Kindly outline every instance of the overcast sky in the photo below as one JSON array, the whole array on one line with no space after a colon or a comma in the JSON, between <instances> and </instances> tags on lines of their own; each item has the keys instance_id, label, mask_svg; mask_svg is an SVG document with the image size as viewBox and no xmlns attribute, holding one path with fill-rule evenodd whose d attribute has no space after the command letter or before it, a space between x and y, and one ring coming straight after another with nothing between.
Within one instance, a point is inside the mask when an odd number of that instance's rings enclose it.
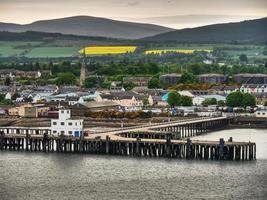
<instances>
[{"instance_id":1,"label":"overcast sky","mask_svg":"<svg viewBox=\"0 0 267 200\"><path fill-rule=\"evenodd\" d=\"M142 22L150 22L150 17L158 17L184 15L220 15L237 16L246 19L257 17L262 17L267 16L267 0L0 0L0 22L20 23L23 24L43 19L51 19L79 15L86 15L109 18ZM164 21L159 20L161 25L167 25L175 27L175 22L168 23L167 19ZM155 19L151 19L151 23L154 23ZM189 27L190 22L187 22Z\"/></svg>"}]
</instances>

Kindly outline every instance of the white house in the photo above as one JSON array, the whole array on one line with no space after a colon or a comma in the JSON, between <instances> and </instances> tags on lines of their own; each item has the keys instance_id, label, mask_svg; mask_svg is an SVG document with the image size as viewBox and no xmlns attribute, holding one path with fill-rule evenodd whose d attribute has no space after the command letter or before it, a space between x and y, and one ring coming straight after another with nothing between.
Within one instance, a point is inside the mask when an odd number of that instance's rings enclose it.
<instances>
[{"instance_id":1,"label":"white house","mask_svg":"<svg viewBox=\"0 0 267 200\"><path fill-rule=\"evenodd\" d=\"M260 110L256 111L255 115L257 116L255 117L263 118L267 118L267 109L262 109L264 110Z\"/></svg>"},{"instance_id":2,"label":"white house","mask_svg":"<svg viewBox=\"0 0 267 200\"><path fill-rule=\"evenodd\" d=\"M51 130L52 134L57 135L62 135L60 134L67 135L71 135L75 137L80 137L83 132L83 119L71 119L71 111L69 110L59 110L59 115L58 119L52 119L51 122Z\"/></svg>"}]
</instances>

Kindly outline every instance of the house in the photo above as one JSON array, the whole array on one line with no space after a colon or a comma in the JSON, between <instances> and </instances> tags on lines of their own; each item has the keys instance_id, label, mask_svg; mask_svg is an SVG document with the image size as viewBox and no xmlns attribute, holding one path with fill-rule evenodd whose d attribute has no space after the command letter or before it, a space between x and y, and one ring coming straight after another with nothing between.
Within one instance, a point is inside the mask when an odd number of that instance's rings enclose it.
<instances>
[{"instance_id":1,"label":"house","mask_svg":"<svg viewBox=\"0 0 267 200\"><path fill-rule=\"evenodd\" d=\"M197 95L208 95L209 93L209 91L207 90L192 90L190 91L192 95L196 96Z\"/></svg>"},{"instance_id":2,"label":"house","mask_svg":"<svg viewBox=\"0 0 267 200\"><path fill-rule=\"evenodd\" d=\"M224 89L224 95L228 95L233 92L235 92L239 90L239 87L237 86L225 86Z\"/></svg>"},{"instance_id":3,"label":"house","mask_svg":"<svg viewBox=\"0 0 267 200\"><path fill-rule=\"evenodd\" d=\"M61 134L69 136L78 137L80 137L83 133L83 119L72 119L71 116L71 110L67 109L61 109L63 110L59 110L59 115L58 119L52 119L51 122L51 130L52 134L57 135L61 135Z\"/></svg>"},{"instance_id":4,"label":"house","mask_svg":"<svg viewBox=\"0 0 267 200\"><path fill-rule=\"evenodd\" d=\"M254 94L255 93L267 93L267 84L243 84L242 86L241 84L240 90L241 92L246 93Z\"/></svg>"},{"instance_id":5,"label":"house","mask_svg":"<svg viewBox=\"0 0 267 200\"><path fill-rule=\"evenodd\" d=\"M97 102L92 101L90 102L86 102L81 105L84 105L88 110L88 111L92 112L107 111L117 111L119 108L119 104L118 104L114 102L107 101Z\"/></svg>"},{"instance_id":6,"label":"house","mask_svg":"<svg viewBox=\"0 0 267 200\"><path fill-rule=\"evenodd\" d=\"M162 75L159 77L160 81L161 82L167 85L174 85L178 83L181 78L182 75L180 74L173 73L171 74L166 74Z\"/></svg>"},{"instance_id":7,"label":"house","mask_svg":"<svg viewBox=\"0 0 267 200\"><path fill-rule=\"evenodd\" d=\"M66 103L67 101L69 105L74 105L78 103L79 103L80 97L76 96L67 96L65 100L66 100Z\"/></svg>"},{"instance_id":8,"label":"house","mask_svg":"<svg viewBox=\"0 0 267 200\"><path fill-rule=\"evenodd\" d=\"M194 95L191 91L185 90L181 91L178 91L179 94L183 96L187 96L193 98L194 96Z\"/></svg>"},{"instance_id":9,"label":"house","mask_svg":"<svg viewBox=\"0 0 267 200\"><path fill-rule=\"evenodd\" d=\"M25 104L15 107L13 107L8 109L8 115L13 116L17 116L24 117L25 115L25 108L28 107L34 107L30 104Z\"/></svg>"},{"instance_id":10,"label":"house","mask_svg":"<svg viewBox=\"0 0 267 200\"><path fill-rule=\"evenodd\" d=\"M7 93L10 89L10 87L9 86L1 85L0 86L0 93Z\"/></svg>"},{"instance_id":11,"label":"house","mask_svg":"<svg viewBox=\"0 0 267 200\"><path fill-rule=\"evenodd\" d=\"M32 103L38 103L46 101L53 93L32 93L34 94L30 94L28 97L28 98L31 97L32 99Z\"/></svg>"},{"instance_id":12,"label":"house","mask_svg":"<svg viewBox=\"0 0 267 200\"><path fill-rule=\"evenodd\" d=\"M43 105L35 105L31 107L30 106L28 107L23 108L25 109L24 113L24 117L31 118L46 117L48 116L48 112L50 108Z\"/></svg>"},{"instance_id":13,"label":"house","mask_svg":"<svg viewBox=\"0 0 267 200\"><path fill-rule=\"evenodd\" d=\"M264 104L267 100L267 92L265 93L254 93L253 95L255 96L256 100L256 105L264 105Z\"/></svg>"},{"instance_id":14,"label":"house","mask_svg":"<svg viewBox=\"0 0 267 200\"><path fill-rule=\"evenodd\" d=\"M34 89L36 92L43 93L49 93L53 94L58 92L58 87L55 85L48 85L44 86L39 86Z\"/></svg>"},{"instance_id":15,"label":"house","mask_svg":"<svg viewBox=\"0 0 267 200\"><path fill-rule=\"evenodd\" d=\"M96 91L90 91L86 92L78 92L77 94L80 98L78 102L81 103L83 103L87 101L101 101L101 99L100 92Z\"/></svg>"},{"instance_id":16,"label":"house","mask_svg":"<svg viewBox=\"0 0 267 200\"><path fill-rule=\"evenodd\" d=\"M148 95L155 96L161 96L167 93L168 92L167 90L159 89L150 89L146 87L135 87L131 90L134 92L142 95L145 95L150 96Z\"/></svg>"},{"instance_id":17,"label":"house","mask_svg":"<svg viewBox=\"0 0 267 200\"><path fill-rule=\"evenodd\" d=\"M167 107L168 105L167 101L166 101L162 99L162 96L151 96L152 100L153 98L153 104L152 102L153 107Z\"/></svg>"},{"instance_id":18,"label":"house","mask_svg":"<svg viewBox=\"0 0 267 200\"><path fill-rule=\"evenodd\" d=\"M212 84L221 83L225 83L227 80L227 76L226 76L222 74L216 74L212 73L214 74L205 74L199 75L199 82L201 83Z\"/></svg>"},{"instance_id":19,"label":"house","mask_svg":"<svg viewBox=\"0 0 267 200\"><path fill-rule=\"evenodd\" d=\"M79 86L73 86L69 85L71 86L62 86L59 88L58 89L58 93L62 94L75 93L82 90L81 89Z\"/></svg>"},{"instance_id":20,"label":"house","mask_svg":"<svg viewBox=\"0 0 267 200\"><path fill-rule=\"evenodd\" d=\"M45 100L47 102L65 102L67 98L67 97L72 96L76 96L76 94L72 93L68 93L70 94L65 94L51 95L46 97Z\"/></svg>"},{"instance_id":21,"label":"house","mask_svg":"<svg viewBox=\"0 0 267 200\"><path fill-rule=\"evenodd\" d=\"M123 77L123 83L125 84L129 83L133 83L137 86L141 87L148 86L148 82L150 81L150 77L136 77L130 76L132 77Z\"/></svg>"},{"instance_id":22,"label":"house","mask_svg":"<svg viewBox=\"0 0 267 200\"><path fill-rule=\"evenodd\" d=\"M140 95L133 92L117 92L113 93L103 94L101 95L102 101L111 101L118 104L119 105L121 110L124 111L132 111L141 110L143 106L143 96Z\"/></svg>"},{"instance_id":23,"label":"house","mask_svg":"<svg viewBox=\"0 0 267 200\"><path fill-rule=\"evenodd\" d=\"M13 69L6 69L4 70L0 70L0 76L2 79L8 77L13 78L17 77L15 78L22 78L37 79L41 77L41 73L38 71L21 71Z\"/></svg>"}]
</instances>

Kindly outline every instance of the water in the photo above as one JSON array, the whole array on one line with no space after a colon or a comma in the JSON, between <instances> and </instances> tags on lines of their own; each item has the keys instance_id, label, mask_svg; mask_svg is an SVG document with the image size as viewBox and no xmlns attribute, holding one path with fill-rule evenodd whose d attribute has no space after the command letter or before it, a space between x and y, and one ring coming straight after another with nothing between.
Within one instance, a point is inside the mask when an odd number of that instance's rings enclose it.
<instances>
[{"instance_id":1,"label":"water","mask_svg":"<svg viewBox=\"0 0 267 200\"><path fill-rule=\"evenodd\" d=\"M230 130L213 133L199 138L204 139L218 139L223 136L226 139L231 136L237 141L241 140L248 141L248 140L257 142L257 161L248 162L218 161L197 161L158 159L119 157L72 154L52 154L17 152L0 152L0 200L13 199L23 199L27 200L38 199L148 199L266 199L267 195L267 130L246 130Z\"/></svg>"}]
</instances>

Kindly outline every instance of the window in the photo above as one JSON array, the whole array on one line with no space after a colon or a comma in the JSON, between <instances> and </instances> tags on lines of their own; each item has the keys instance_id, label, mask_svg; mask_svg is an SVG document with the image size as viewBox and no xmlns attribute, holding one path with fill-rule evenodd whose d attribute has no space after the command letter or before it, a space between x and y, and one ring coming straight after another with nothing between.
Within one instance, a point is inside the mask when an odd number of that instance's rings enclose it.
<instances>
[{"instance_id":1,"label":"window","mask_svg":"<svg viewBox=\"0 0 267 200\"><path fill-rule=\"evenodd\" d=\"M73 125L72 122L69 122L68 125L71 126Z\"/></svg>"},{"instance_id":2,"label":"window","mask_svg":"<svg viewBox=\"0 0 267 200\"><path fill-rule=\"evenodd\" d=\"M72 131L67 132L70 134L68 135L72 135Z\"/></svg>"},{"instance_id":3,"label":"window","mask_svg":"<svg viewBox=\"0 0 267 200\"><path fill-rule=\"evenodd\" d=\"M54 130L53 132L54 134L58 132Z\"/></svg>"},{"instance_id":4,"label":"window","mask_svg":"<svg viewBox=\"0 0 267 200\"><path fill-rule=\"evenodd\" d=\"M61 113L64 114L64 110L62 110Z\"/></svg>"},{"instance_id":5,"label":"window","mask_svg":"<svg viewBox=\"0 0 267 200\"><path fill-rule=\"evenodd\" d=\"M67 111L67 114L69 114L69 111Z\"/></svg>"},{"instance_id":6,"label":"window","mask_svg":"<svg viewBox=\"0 0 267 200\"><path fill-rule=\"evenodd\" d=\"M63 122L61 122L61 125L64 126L66 124Z\"/></svg>"},{"instance_id":7,"label":"window","mask_svg":"<svg viewBox=\"0 0 267 200\"><path fill-rule=\"evenodd\" d=\"M53 122L53 125L57 125L57 122Z\"/></svg>"},{"instance_id":8,"label":"window","mask_svg":"<svg viewBox=\"0 0 267 200\"><path fill-rule=\"evenodd\" d=\"M77 126L77 122L76 121L75 126Z\"/></svg>"},{"instance_id":9,"label":"window","mask_svg":"<svg viewBox=\"0 0 267 200\"><path fill-rule=\"evenodd\" d=\"M61 131L61 134L64 134L64 131Z\"/></svg>"}]
</instances>

